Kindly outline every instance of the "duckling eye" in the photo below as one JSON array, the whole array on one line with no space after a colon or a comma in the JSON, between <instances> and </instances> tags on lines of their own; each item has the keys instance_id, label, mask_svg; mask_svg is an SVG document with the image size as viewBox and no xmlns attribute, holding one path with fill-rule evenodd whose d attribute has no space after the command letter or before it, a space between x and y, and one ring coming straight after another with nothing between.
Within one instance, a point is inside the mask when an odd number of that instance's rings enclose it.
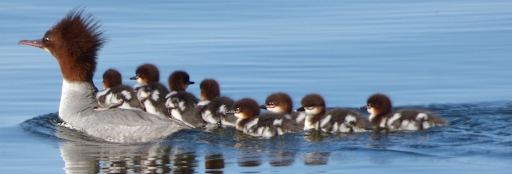
<instances>
[{"instance_id":1,"label":"duckling eye","mask_svg":"<svg viewBox=\"0 0 512 174\"><path fill-rule=\"evenodd\" d=\"M310 110L314 109L316 107L314 106L307 106L309 107L305 107L305 109Z\"/></svg>"},{"instance_id":2,"label":"duckling eye","mask_svg":"<svg viewBox=\"0 0 512 174\"><path fill-rule=\"evenodd\" d=\"M239 113L240 112L240 108L235 108L235 113Z\"/></svg>"},{"instance_id":3,"label":"duckling eye","mask_svg":"<svg viewBox=\"0 0 512 174\"><path fill-rule=\"evenodd\" d=\"M48 42L51 40L47 37L42 40L47 43Z\"/></svg>"},{"instance_id":4,"label":"duckling eye","mask_svg":"<svg viewBox=\"0 0 512 174\"><path fill-rule=\"evenodd\" d=\"M268 105L275 105L275 103L273 102L269 102Z\"/></svg>"}]
</instances>

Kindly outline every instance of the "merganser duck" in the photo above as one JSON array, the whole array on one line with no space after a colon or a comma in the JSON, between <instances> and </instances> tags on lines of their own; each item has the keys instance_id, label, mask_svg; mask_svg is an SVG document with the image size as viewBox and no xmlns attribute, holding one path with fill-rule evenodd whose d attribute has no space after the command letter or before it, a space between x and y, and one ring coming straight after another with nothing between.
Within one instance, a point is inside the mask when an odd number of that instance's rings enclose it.
<instances>
[{"instance_id":1,"label":"merganser duck","mask_svg":"<svg viewBox=\"0 0 512 174\"><path fill-rule=\"evenodd\" d=\"M318 94L309 94L302 99L301 103L302 107L296 110L300 111L304 111L306 115L304 130L317 130L325 132L329 132L333 133L338 132L367 132L372 130L373 125L367 118L360 114L354 111L349 109L337 108L330 110L326 112L325 104L324 100L322 96Z\"/></svg>"},{"instance_id":2,"label":"merganser duck","mask_svg":"<svg viewBox=\"0 0 512 174\"><path fill-rule=\"evenodd\" d=\"M122 79L121 75L117 70L113 69L108 69L103 75L103 82L102 82L104 90L97 93L96 98L99 104L103 108L97 108L97 110L116 108L130 109L134 109L143 111L143 108L139 101L137 100L136 93L132 87L122 84Z\"/></svg>"},{"instance_id":3,"label":"merganser duck","mask_svg":"<svg viewBox=\"0 0 512 174\"><path fill-rule=\"evenodd\" d=\"M236 122L237 118L233 115L235 114L229 112L233 106L235 102L231 99L227 97L220 96L220 87L216 80L212 79L206 79L201 82L200 86L201 92L201 97L202 101L198 103L198 107L201 107L201 115L204 121L205 121L209 124L218 126L222 126L235 127Z\"/></svg>"},{"instance_id":4,"label":"merganser duck","mask_svg":"<svg viewBox=\"0 0 512 174\"><path fill-rule=\"evenodd\" d=\"M234 104L234 114L238 119L236 123L236 129L242 131L249 135L254 136L268 138L285 134L286 133L293 133L300 132L301 130L296 122L287 118L285 114L271 113L266 113L259 116L260 108L255 100L247 98L245 98L238 101Z\"/></svg>"},{"instance_id":5,"label":"merganser duck","mask_svg":"<svg viewBox=\"0 0 512 174\"><path fill-rule=\"evenodd\" d=\"M369 118L372 123L378 127L386 129L389 131L413 131L426 129L430 127L437 126L443 126L448 125L448 121L443 119L437 115L425 110L411 109L402 109L392 113L392 103L388 96L381 94L374 94L368 98L367 103L365 107L370 114Z\"/></svg>"},{"instance_id":6,"label":"merganser duck","mask_svg":"<svg viewBox=\"0 0 512 174\"><path fill-rule=\"evenodd\" d=\"M136 110L132 110L115 108L95 112L94 108L100 107L96 98L97 87L95 87L92 79L96 68L96 60L97 52L101 47L105 43L106 39L103 35L103 31L99 30L100 24L90 15L82 16L83 10L76 9L69 12L64 18L45 34L43 38L31 41L25 40L18 41L22 44L38 47L51 53L58 61L63 77L63 83L62 92L58 115L66 124L73 128L83 132L91 136L103 139L108 141L122 143L131 143L157 141L161 140L182 129L189 127L178 121Z\"/></svg>"},{"instance_id":7,"label":"merganser duck","mask_svg":"<svg viewBox=\"0 0 512 174\"><path fill-rule=\"evenodd\" d=\"M291 98L288 94L284 93L273 93L266 98L266 100L265 104L260 106L261 108L266 110L272 113L275 113L288 114L292 120L295 120L299 125L304 126L306 115L304 112L296 112L292 113L292 111L293 103Z\"/></svg>"},{"instance_id":8,"label":"merganser duck","mask_svg":"<svg viewBox=\"0 0 512 174\"><path fill-rule=\"evenodd\" d=\"M138 84L135 85L134 88L137 93L137 98L140 102L146 111L146 112L158 115L165 116L169 116L169 112L165 106L165 97L169 92L165 86L159 83L160 76L158 68L152 64L144 64L139 66L136 70L136 76L130 78L130 80L137 80Z\"/></svg>"},{"instance_id":9,"label":"merganser duck","mask_svg":"<svg viewBox=\"0 0 512 174\"><path fill-rule=\"evenodd\" d=\"M188 73L181 71L175 71L168 77L169 88L171 91L165 98L165 106L169 111L171 117L177 119L194 128L203 127L207 124L202 118L200 114L200 110L196 107L199 100L192 94L185 91L189 84L194 84L190 79Z\"/></svg>"}]
</instances>

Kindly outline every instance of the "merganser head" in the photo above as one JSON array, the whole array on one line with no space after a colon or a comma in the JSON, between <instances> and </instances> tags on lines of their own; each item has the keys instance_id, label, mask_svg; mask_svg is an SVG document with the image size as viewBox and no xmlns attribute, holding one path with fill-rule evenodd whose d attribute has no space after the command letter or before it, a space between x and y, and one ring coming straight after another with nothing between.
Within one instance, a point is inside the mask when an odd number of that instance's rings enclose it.
<instances>
[{"instance_id":1,"label":"merganser head","mask_svg":"<svg viewBox=\"0 0 512 174\"><path fill-rule=\"evenodd\" d=\"M259 107L256 101L252 99L249 98L245 98L238 101L234 104L234 115L240 119L248 119L256 116L259 115L260 111Z\"/></svg>"},{"instance_id":2,"label":"merganser head","mask_svg":"<svg viewBox=\"0 0 512 174\"><path fill-rule=\"evenodd\" d=\"M111 88L122 84L122 79L121 75L117 70L113 69L108 69L103 75L103 81L102 83L104 88Z\"/></svg>"},{"instance_id":3,"label":"merganser head","mask_svg":"<svg viewBox=\"0 0 512 174\"><path fill-rule=\"evenodd\" d=\"M293 103L291 98L288 94L284 93L275 93L270 95L269 95L266 100L264 105L261 106L262 109L266 109L270 112L277 113L288 114L292 112Z\"/></svg>"},{"instance_id":4,"label":"merganser head","mask_svg":"<svg viewBox=\"0 0 512 174\"><path fill-rule=\"evenodd\" d=\"M63 78L69 82L92 82L93 76L96 69L96 65L97 53L105 42L107 40L102 36L105 31L99 30L101 25L90 15L82 15L84 9L78 9L78 8L71 11L59 22L49 30L47 31L42 39L34 40L30 41L26 40L19 41L19 44L23 44L37 47L45 50L51 53L57 60L59 64Z\"/></svg>"},{"instance_id":5,"label":"merganser head","mask_svg":"<svg viewBox=\"0 0 512 174\"><path fill-rule=\"evenodd\" d=\"M159 82L159 77L160 77L158 68L155 65L151 64L142 64L144 65L140 65L136 70L136 76L130 78L130 80L137 80L138 83L158 82Z\"/></svg>"},{"instance_id":6,"label":"merganser head","mask_svg":"<svg viewBox=\"0 0 512 174\"><path fill-rule=\"evenodd\" d=\"M171 92L172 91L185 91L187 87L191 84L195 84L194 83L193 81L190 81L190 78L188 74L184 71L175 71L170 75L168 79L168 84Z\"/></svg>"},{"instance_id":7,"label":"merganser head","mask_svg":"<svg viewBox=\"0 0 512 174\"><path fill-rule=\"evenodd\" d=\"M370 120L371 120L377 116L388 114L392 109L392 105L391 101L388 96L379 93L373 95L368 98L366 107L368 112L370 113Z\"/></svg>"},{"instance_id":8,"label":"merganser head","mask_svg":"<svg viewBox=\"0 0 512 174\"><path fill-rule=\"evenodd\" d=\"M309 94L304 97L301 102L302 107L296 110L299 111L305 111L306 115L311 116L312 116L325 113L325 104L324 100L322 96L318 94Z\"/></svg>"},{"instance_id":9,"label":"merganser head","mask_svg":"<svg viewBox=\"0 0 512 174\"><path fill-rule=\"evenodd\" d=\"M212 79L206 79L202 81L200 85L201 93L201 99L204 100L211 100L215 98L220 96L220 87L216 80Z\"/></svg>"}]
</instances>

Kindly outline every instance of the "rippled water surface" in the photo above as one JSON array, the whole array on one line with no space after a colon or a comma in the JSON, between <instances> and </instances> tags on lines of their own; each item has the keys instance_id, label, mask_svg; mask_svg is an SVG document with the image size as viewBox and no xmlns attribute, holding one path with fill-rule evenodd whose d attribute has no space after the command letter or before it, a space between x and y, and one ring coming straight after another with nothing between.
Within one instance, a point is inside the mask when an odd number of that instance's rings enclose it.
<instances>
[{"instance_id":1,"label":"rippled water surface","mask_svg":"<svg viewBox=\"0 0 512 174\"><path fill-rule=\"evenodd\" d=\"M0 82L0 173L285 173L347 173L351 172L440 173L510 173L512 160L512 70L512 2L505 1L241 1L34 1L20 1L13 2L0 1ZM361 134L294 134L268 139L255 139L242 135L231 129L181 131L162 142L132 145L107 143L61 126L57 115L62 79L57 62L49 53L32 47L17 45L18 40L39 38L69 11L80 5L102 22L108 42L99 53L98 65L94 81L100 89L101 75L107 68L116 68L123 74L125 84L134 85L128 78L134 75L135 68L142 63L155 63L160 69L162 80L175 70L186 70L197 83L206 78L215 78L221 85L222 94L235 99L250 97L262 103L269 93L281 91L291 94L296 107L305 94L318 93L324 96L328 107L356 107L364 105L368 96L379 91L390 95L395 106L428 109L451 122L449 126L430 129L425 131L384 134L367 133ZM192 85L187 90L198 96L200 87Z\"/></svg>"}]
</instances>

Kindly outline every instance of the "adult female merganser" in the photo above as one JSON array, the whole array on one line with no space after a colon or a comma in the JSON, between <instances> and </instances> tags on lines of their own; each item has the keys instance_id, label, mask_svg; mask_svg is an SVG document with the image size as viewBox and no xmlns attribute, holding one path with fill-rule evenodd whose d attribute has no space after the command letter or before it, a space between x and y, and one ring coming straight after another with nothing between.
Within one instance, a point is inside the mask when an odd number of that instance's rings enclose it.
<instances>
[{"instance_id":1,"label":"adult female merganser","mask_svg":"<svg viewBox=\"0 0 512 174\"><path fill-rule=\"evenodd\" d=\"M366 107L368 112L371 114L369 118L372 123L380 128L386 129L390 131L399 131L403 130L408 131L422 130L430 127L437 126L443 126L448 125L448 121L443 119L437 115L425 110L409 109L402 109L392 113L392 105L391 101L387 95L381 94L374 94L368 98Z\"/></svg>"},{"instance_id":2,"label":"adult female merganser","mask_svg":"<svg viewBox=\"0 0 512 174\"><path fill-rule=\"evenodd\" d=\"M171 92L166 96L165 101L165 106L169 111L171 117L179 120L192 127L196 128L205 126L206 122L201 117L199 109L196 107L199 100L192 94L185 91L189 84L195 84L189 80L190 78L187 72L181 71L174 71L169 77L168 81Z\"/></svg>"},{"instance_id":3,"label":"adult female merganser","mask_svg":"<svg viewBox=\"0 0 512 174\"><path fill-rule=\"evenodd\" d=\"M201 105L201 115L204 120L209 124L220 126L224 126L235 127L236 122L237 118L233 114L228 112L232 109L235 102L231 99L227 97L220 96L220 87L218 83L213 79L206 79L201 82L200 86L201 92L201 97L203 101L199 102L198 105Z\"/></svg>"},{"instance_id":4,"label":"adult female merganser","mask_svg":"<svg viewBox=\"0 0 512 174\"><path fill-rule=\"evenodd\" d=\"M97 90L93 83L93 76L96 69L96 60L97 52L106 40L103 36L103 31L99 30L100 24L97 23L91 15L82 16L83 10L75 9L68 13L64 18L45 34L42 39L30 41L23 40L18 43L37 47L45 50L51 53L58 61L63 77L63 84L58 116L68 125L89 135L112 142L127 143L157 141L162 139L182 129L188 128L186 125L178 121L140 111L115 108L101 111L96 111L93 109L99 107L98 103L95 97Z\"/></svg>"},{"instance_id":5,"label":"adult female merganser","mask_svg":"<svg viewBox=\"0 0 512 174\"><path fill-rule=\"evenodd\" d=\"M266 98L266 100L265 104L260 106L262 108L260 109L265 109L270 112L272 113L276 113L287 114L301 126L303 127L305 122L306 114L303 112L296 112L292 113L292 111L293 103L291 98L288 94L284 93L273 93Z\"/></svg>"},{"instance_id":6,"label":"adult female merganser","mask_svg":"<svg viewBox=\"0 0 512 174\"><path fill-rule=\"evenodd\" d=\"M138 84L136 84L134 88L137 93L137 98L148 113L164 116L169 116L169 113L165 106L165 97L169 92L165 86L159 83L159 70L155 65L151 64L144 64L139 66L136 70L136 76L129 78L132 80L137 80Z\"/></svg>"},{"instance_id":7,"label":"adult female merganser","mask_svg":"<svg viewBox=\"0 0 512 174\"><path fill-rule=\"evenodd\" d=\"M247 98L237 101L234 105L234 115L239 118L236 123L236 128L241 131L249 135L268 138L270 137L282 135L286 133L294 133L302 131L299 126L295 121L288 119L285 114L270 113L266 113L259 116L260 108L255 100Z\"/></svg>"},{"instance_id":8,"label":"adult female merganser","mask_svg":"<svg viewBox=\"0 0 512 174\"><path fill-rule=\"evenodd\" d=\"M326 112L325 103L323 98L318 94L309 94L302 99L301 103L302 107L296 110L301 111L305 111L306 115L306 119L305 123L304 130L318 130L326 132L367 132L372 130L373 126L371 122L367 118L360 114L354 111L347 109L337 108L330 110Z\"/></svg>"},{"instance_id":9,"label":"adult female merganser","mask_svg":"<svg viewBox=\"0 0 512 174\"><path fill-rule=\"evenodd\" d=\"M113 69L108 69L103 75L103 80L102 85L103 83L104 90L97 93L96 98L99 104L103 108L97 108L97 110L116 108L144 110L141 104L137 98L136 93L132 87L122 84L122 79L121 75L117 70Z\"/></svg>"}]
</instances>

